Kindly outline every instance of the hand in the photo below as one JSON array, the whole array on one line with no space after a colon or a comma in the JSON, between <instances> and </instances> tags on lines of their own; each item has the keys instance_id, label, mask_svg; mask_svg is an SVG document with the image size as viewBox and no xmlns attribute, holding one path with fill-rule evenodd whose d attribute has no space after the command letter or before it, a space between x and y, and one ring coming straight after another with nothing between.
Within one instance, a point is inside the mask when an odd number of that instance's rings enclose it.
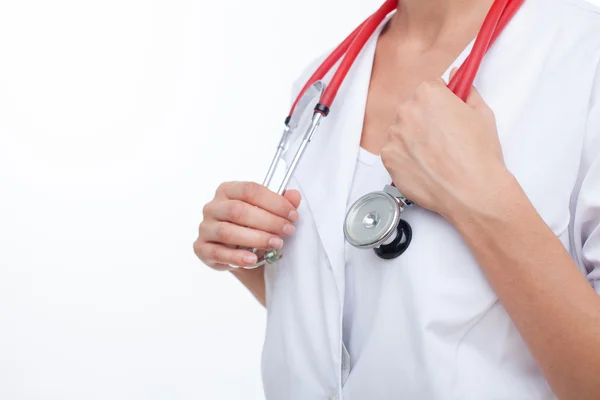
<instances>
[{"instance_id":1,"label":"hand","mask_svg":"<svg viewBox=\"0 0 600 400\"><path fill-rule=\"evenodd\" d=\"M467 209L493 203L487 201L495 198L509 173L505 166L493 112L473 87L466 104L449 90L442 79L421 84L412 98L398 107L396 121L388 130L388 141L381 151L382 161L401 193L415 203L449 219L458 207Z\"/></svg>"},{"instance_id":2,"label":"hand","mask_svg":"<svg viewBox=\"0 0 600 400\"><path fill-rule=\"evenodd\" d=\"M261 185L249 182L228 182L220 185L216 192L214 199L205 206L203 210L204 219L199 228L199 236L194 245L195 254L209 267L219 270L230 270L242 266L251 266L257 262L257 255L245 249L237 249L237 247L265 249L272 248L281 248L283 244L281 236L289 236L293 234L295 229L293 223L297 221L299 216L297 210L301 199L299 192L292 190L280 196Z\"/></svg>"}]
</instances>

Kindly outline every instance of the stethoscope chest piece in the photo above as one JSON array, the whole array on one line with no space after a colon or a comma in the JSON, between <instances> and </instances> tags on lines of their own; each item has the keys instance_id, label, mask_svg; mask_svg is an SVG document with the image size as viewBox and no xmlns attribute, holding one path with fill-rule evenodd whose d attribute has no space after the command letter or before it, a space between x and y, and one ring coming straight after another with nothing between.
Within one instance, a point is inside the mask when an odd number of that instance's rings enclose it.
<instances>
[{"instance_id":1,"label":"stethoscope chest piece","mask_svg":"<svg viewBox=\"0 0 600 400\"><path fill-rule=\"evenodd\" d=\"M344 234L347 242L353 246L365 249L373 248L379 257L385 259L393 259L402 254L408 247L412 238L412 230L409 224L401 219L401 214L404 208L411 204L401 195L395 196L389 192L396 193L397 189L388 186L385 191L373 192L358 199L348 210L344 224Z\"/></svg>"},{"instance_id":2,"label":"stethoscope chest piece","mask_svg":"<svg viewBox=\"0 0 600 400\"><path fill-rule=\"evenodd\" d=\"M400 212L397 201L390 194L383 192L373 192L361 197L351 206L346 216L344 227L344 233L347 241L352 245L359 248L374 248L379 246L388 240L395 232L400 220Z\"/></svg>"}]
</instances>

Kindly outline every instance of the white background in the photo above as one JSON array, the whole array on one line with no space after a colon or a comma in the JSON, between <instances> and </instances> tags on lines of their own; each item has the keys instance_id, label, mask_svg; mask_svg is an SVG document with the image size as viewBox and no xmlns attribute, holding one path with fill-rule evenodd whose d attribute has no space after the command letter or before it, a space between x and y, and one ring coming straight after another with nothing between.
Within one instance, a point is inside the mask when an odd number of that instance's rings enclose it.
<instances>
[{"instance_id":1,"label":"white background","mask_svg":"<svg viewBox=\"0 0 600 400\"><path fill-rule=\"evenodd\" d=\"M207 269L196 260L192 251L203 204L211 199L216 185L225 180L262 180L289 105L291 83L310 61L342 39L381 1L377 0L252 0L153 0L54 1L0 0L0 400L50 399L73 400L102 399L261 399L260 358L266 313L233 277Z\"/></svg>"}]
</instances>

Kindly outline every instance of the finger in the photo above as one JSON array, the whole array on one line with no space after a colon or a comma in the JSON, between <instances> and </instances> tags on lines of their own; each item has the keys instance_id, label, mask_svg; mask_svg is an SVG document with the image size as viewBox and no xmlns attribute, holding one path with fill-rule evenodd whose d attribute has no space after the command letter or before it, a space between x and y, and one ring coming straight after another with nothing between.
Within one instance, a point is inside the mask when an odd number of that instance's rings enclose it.
<instances>
[{"instance_id":1,"label":"finger","mask_svg":"<svg viewBox=\"0 0 600 400\"><path fill-rule=\"evenodd\" d=\"M227 198L235 200L239 200L259 207L271 213L287 219L296 208L288 199L275 193L263 186L253 182L233 182L224 184L221 189Z\"/></svg>"},{"instance_id":2,"label":"finger","mask_svg":"<svg viewBox=\"0 0 600 400\"><path fill-rule=\"evenodd\" d=\"M284 193L284 197L296 208L298 208L300 204L301 200L301 194L296 190L286 190Z\"/></svg>"},{"instance_id":3,"label":"finger","mask_svg":"<svg viewBox=\"0 0 600 400\"><path fill-rule=\"evenodd\" d=\"M227 270L230 266L239 267L250 266L255 265L258 259L257 256L248 250L231 248L221 244L204 242L198 249L198 257L205 263L210 264L225 265Z\"/></svg>"},{"instance_id":4,"label":"finger","mask_svg":"<svg viewBox=\"0 0 600 400\"><path fill-rule=\"evenodd\" d=\"M398 108L396 115L398 117L396 123L401 115L401 110L413 111L416 109L406 106L415 103L423 103L427 104L436 103L440 101L447 101L448 96L452 96L452 92L449 90L445 81L440 77L435 79L422 82L417 88L410 100L401 104Z\"/></svg>"},{"instance_id":5,"label":"finger","mask_svg":"<svg viewBox=\"0 0 600 400\"><path fill-rule=\"evenodd\" d=\"M270 213L260 208L238 200L225 200L208 204L206 211L210 217L219 221L229 222L234 224L248 227L278 235L291 236L294 232L294 227L290 221Z\"/></svg>"},{"instance_id":6,"label":"finger","mask_svg":"<svg viewBox=\"0 0 600 400\"><path fill-rule=\"evenodd\" d=\"M466 103L473 108L489 108L487 104L482 97L476 88L473 86L471 90L467 99Z\"/></svg>"},{"instance_id":7,"label":"finger","mask_svg":"<svg viewBox=\"0 0 600 400\"><path fill-rule=\"evenodd\" d=\"M278 249L283 246L283 242L281 238L270 233L221 221L210 221L204 223L203 229L201 235L203 241L229 245L263 249L274 248Z\"/></svg>"}]
</instances>

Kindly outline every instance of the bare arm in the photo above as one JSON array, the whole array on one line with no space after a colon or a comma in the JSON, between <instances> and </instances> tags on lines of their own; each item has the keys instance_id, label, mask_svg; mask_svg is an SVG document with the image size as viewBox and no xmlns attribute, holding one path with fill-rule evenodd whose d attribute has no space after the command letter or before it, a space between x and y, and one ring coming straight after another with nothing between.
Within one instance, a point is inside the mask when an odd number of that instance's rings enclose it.
<instances>
[{"instance_id":1,"label":"bare arm","mask_svg":"<svg viewBox=\"0 0 600 400\"><path fill-rule=\"evenodd\" d=\"M476 90L472 90L466 104L457 99L440 80L423 83L413 97L398 108L397 122L389 129L387 143L382 150L382 160L401 192L416 203L445 217L462 235L536 360L554 392L563 400L592 400L600 397L600 298L555 235L539 215L515 178L507 169L498 137L494 114ZM589 183L595 187L600 181L597 174Z\"/></svg>"},{"instance_id":2,"label":"bare arm","mask_svg":"<svg viewBox=\"0 0 600 400\"><path fill-rule=\"evenodd\" d=\"M253 270L235 269L230 271L252 294L265 308L266 306L265 286L264 275L264 268L263 267Z\"/></svg>"},{"instance_id":3,"label":"bare arm","mask_svg":"<svg viewBox=\"0 0 600 400\"><path fill-rule=\"evenodd\" d=\"M297 209L301 200L300 192L292 190L286 191L282 197L261 185L250 182L225 182L217 189L214 199L205 205L203 210L204 218L199 227L199 234L194 244L194 250L199 259L214 270L229 271L242 282L262 305L266 306L264 272L264 267L253 270L247 270L241 267L254 265L266 249L283 247L283 239L295 233L294 223L299 219ZM249 252L249 248L263 249L256 254Z\"/></svg>"},{"instance_id":4,"label":"bare arm","mask_svg":"<svg viewBox=\"0 0 600 400\"><path fill-rule=\"evenodd\" d=\"M599 399L600 392L600 298L579 270L562 244L538 214L514 178L507 173L496 180L502 188L496 202L481 204L456 209L453 214L447 217L463 236L541 368L554 391L560 399L573 400Z\"/></svg>"}]
</instances>

